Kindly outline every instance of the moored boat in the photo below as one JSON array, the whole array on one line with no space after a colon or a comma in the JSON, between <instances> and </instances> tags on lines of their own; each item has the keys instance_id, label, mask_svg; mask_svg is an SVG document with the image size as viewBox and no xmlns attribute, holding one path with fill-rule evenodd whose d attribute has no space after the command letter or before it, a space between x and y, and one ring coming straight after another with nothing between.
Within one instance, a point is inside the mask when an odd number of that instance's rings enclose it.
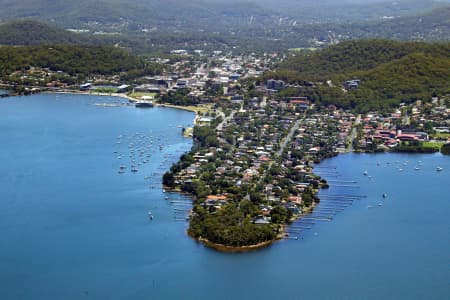
<instances>
[{"instance_id":1,"label":"moored boat","mask_svg":"<svg viewBox=\"0 0 450 300\"><path fill-rule=\"evenodd\" d=\"M135 107L142 108L150 108L154 106L153 102L151 101L137 101L139 102L135 102Z\"/></svg>"}]
</instances>

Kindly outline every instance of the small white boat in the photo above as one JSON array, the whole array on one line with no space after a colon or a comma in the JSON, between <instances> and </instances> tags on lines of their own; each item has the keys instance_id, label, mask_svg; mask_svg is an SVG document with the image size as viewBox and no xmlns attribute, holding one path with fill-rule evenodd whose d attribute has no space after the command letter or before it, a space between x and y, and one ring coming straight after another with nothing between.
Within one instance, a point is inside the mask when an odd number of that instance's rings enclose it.
<instances>
[{"instance_id":1,"label":"small white boat","mask_svg":"<svg viewBox=\"0 0 450 300\"><path fill-rule=\"evenodd\" d=\"M378 203L378 205L380 208L383 204L382 203Z\"/></svg>"},{"instance_id":2,"label":"small white boat","mask_svg":"<svg viewBox=\"0 0 450 300\"><path fill-rule=\"evenodd\" d=\"M439 171L443 171L443 168L439 166L437 168L436 166L436 171L441 172Z\"/></svg>"},{"instance_id":3,"label":"small white boat","mask_svg":"<svg viewBox=\"0 0 450 300\"><path fill-rule=\"evenodd\" d=\"M416 170L420 170L420 167L417 166L413 169Z\"/></svg>"},{"instance_id":4,"label":"small white boat","mask_svg":"<svg viewBox=\"0 0 450 300\"><path fill-rule=\"evenodd\" d=\"M382 196L383 198L387 198L387 194L385 193L383 193Z\"/></svg>"},{"instance_id":5,"label":"small white boat","mask_svg":"<svg viewBox=\"0 0 450 300\"><path fill-rule=\"evenodd\" d=\"M366 171L364 171L363 174L365 176L367 176L368 172Z\"/></svg>"}]
</instances>

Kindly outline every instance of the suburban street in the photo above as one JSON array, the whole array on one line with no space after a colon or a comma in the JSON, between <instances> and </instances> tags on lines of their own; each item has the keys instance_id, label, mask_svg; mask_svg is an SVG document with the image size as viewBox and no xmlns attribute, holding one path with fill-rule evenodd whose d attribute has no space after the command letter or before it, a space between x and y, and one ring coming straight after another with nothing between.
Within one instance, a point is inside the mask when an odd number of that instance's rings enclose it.
<instances>
[{"instance_id":1,"label":"suburban street","mask_svg":"<svg viewBox=\"0 0 450 300\"><path fill-rule=\"evenodd\" d=\"M349 140L348 152L353 152L353 141L356 139L357 135L357 130L356 126L360 124L361 120L361 115L359 114L356 119L353 125L353 127L350 135Z\"/></svg>"}]
</instances>

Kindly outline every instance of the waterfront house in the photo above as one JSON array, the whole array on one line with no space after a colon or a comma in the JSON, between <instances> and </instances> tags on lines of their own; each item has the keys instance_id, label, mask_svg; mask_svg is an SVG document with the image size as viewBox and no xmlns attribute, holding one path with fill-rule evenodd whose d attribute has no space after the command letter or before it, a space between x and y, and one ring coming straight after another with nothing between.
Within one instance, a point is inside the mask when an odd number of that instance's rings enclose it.
<instances>
[{"instance_id":1,"label":"waterfront house","mask_svg":"<svg viewBox=\"0 0 450 300\"><path fill-rule=\"evenodd\" d=\"M254 224L264 225L265 224L270 224L270 217L264 216L259 216L254 220Z\"/></svg>"}]
</instances>

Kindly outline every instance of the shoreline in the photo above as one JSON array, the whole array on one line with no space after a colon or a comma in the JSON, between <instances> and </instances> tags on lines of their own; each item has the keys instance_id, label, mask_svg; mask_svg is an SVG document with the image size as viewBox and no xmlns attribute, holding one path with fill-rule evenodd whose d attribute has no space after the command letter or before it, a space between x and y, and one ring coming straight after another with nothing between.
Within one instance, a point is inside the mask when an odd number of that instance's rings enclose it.
<instances>
[{"instance_id":1,"label":"shoreline","mask_svg":"<svg viewBox=\"0 0 450 300\"><path fill-rule=\"evenodd\" d=\"M190 237L208 247L223 252L236 253L253 251L267 247L280 240L289 236L285 229L290 227L290 224L279 224L281 228L279 232L275 238L271 240L252 245L242 246L231 246L215 243L203 238L196 238ZM42 93L57 94L68 94L83 95L104 96L117 97L130 100L131 101L138 101L138 99L129 96L125 94L115 93L96 93L88 92L66 91L45 91ZM301 219L314 211L318 203L313 201L312 205L308 207L300 214L292 218L290 222L301 220ZM155 106L159 106L184 110L188 111L195 113L194 125L199 113L192 108L161 103L163 104L155 104ZM165 190L171 192L192 195L188 193L183 193L182 191L174 189L169 189L164 187ZM348 151L343 154L352 153L359 153L355 151ZM328 157L320 161L321 162L328 158L333 157ZM318 195L318 191L314 194Z\"/></svg>"},{"instance_id":2,"label":"shoreline","mask_svg":"<svg viewBox=\"0 0 450 300\"><path fill-rule=\"evenodd\" d=\"M205 246L224 253L244 253L258 250L269 246L275 242L280 239L276 239L256 244L252 245L244 246L229 246L221 244L214 243L206 239L202 238L197 238L199 239L194 238L189 235L191 238Z\"/></svg>"},{"instance_id":3,"label":"shoreline","mask_svg":"<svg viewBox=\"0 0 450 300\"><path fill-rule=\"evenodd\" d=\"M55 94L67 94L84 95L103 96L116 97L126 99L133 102L140 101L139 99L120 93L97 93L93 92L73 91L43 91L40 93ZM171 104L161 103L152 103L155 105L153 106L162 107L177 109L191 112L195 113L195 117L194 118L193 123L195 126L197 120L199 116L198 111L193 108L184 106L179 106Z\"/></svg>"}]
</instances>

